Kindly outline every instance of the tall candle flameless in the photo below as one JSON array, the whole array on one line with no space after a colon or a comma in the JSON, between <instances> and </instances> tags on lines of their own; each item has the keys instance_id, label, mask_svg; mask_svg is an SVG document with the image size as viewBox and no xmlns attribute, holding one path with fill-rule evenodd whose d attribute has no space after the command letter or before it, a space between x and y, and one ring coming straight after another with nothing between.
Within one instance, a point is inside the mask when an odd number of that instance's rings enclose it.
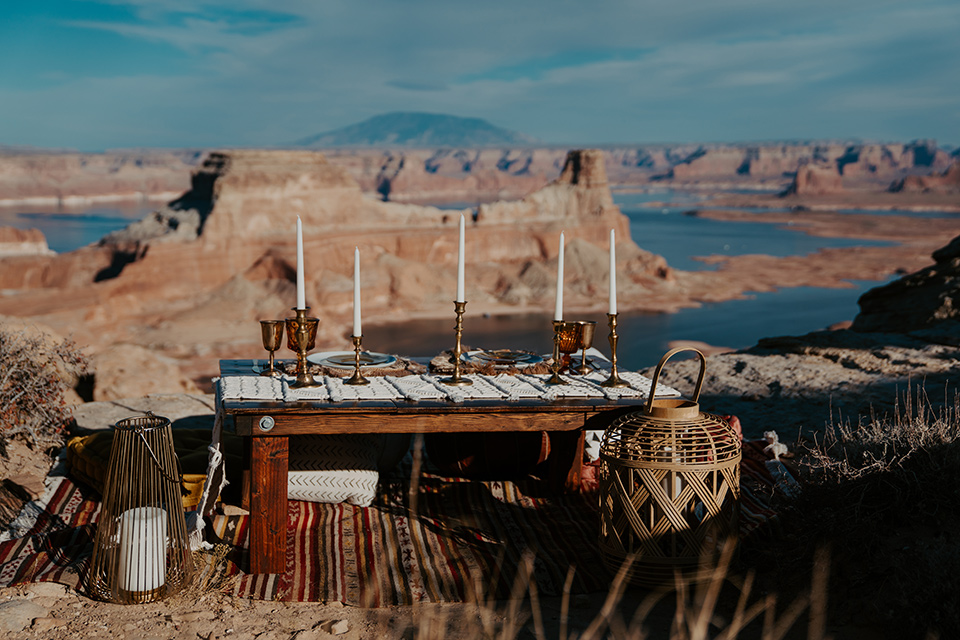
<instances>
[{"instance_id":1,"label":"tall candle flameless","mask_svg":"<svg viewBox=\"0 0 960 640\"><path fill-rule=\"evenodd\" d=\"M457 291L456 302L465 302L465 282L464 273L465 251L465 219L463 214L460 214L459 229L458 258L457 283Z\"/></svg>"},{"instance_id":2,"label":"tall candle flameless","mask_svg":"<svg viewBox=\"0 0 960 640\"><path fill-rule=\"evenodd\" d=\"M120 556L119 561L119 588L124 591L137 592L151 591L164 585L166 576L167 520L166 510L156 507L138 507L126 511L121 515L119 543Z\"/></svg>"},{"instance_id":3,"label":"tall candle flameless","mask_svg":"<svg viewBox=\"0 0 960 640\"><path fill-rule=\"evenodd\" d=\"M354 290L353 325L353 336L362 336L361 325L361 311L360 288L360 262L359 249L355 247L354 266Z\"/></svg>"},{"instance_id":4,"label":"tall candle flameless","mask_svg":"<svg viewBox=\"0 0 960 640\"><path fill-rule=\"evenodd\" d=\"M564 261L564 234L562 231L560 235L558 261L557 277L556 294L555 321L563 321L563 283Z\"/></svg>"},{"instance_id":5,"label":"tall candle flameless","mask_svg":"<svg viewBox=\"0 0 960 640\"><path fill-rule=\"evenodd\" d=\"M305 298L304 272L303 255L302 223L299 215L297 218L297 253L296 257L297 265L297 309L306 309Z\"/></svg>"},{"instance_id":6,"label":"tall candle flameless","mask_svg":"<svg viewBox=\"0 0 960 640\"><path fill-rule=\"evenodd\" d=\"M617 314L616 272L615 230L611 228L610 233L609 264L609 314Z\"/></svg>"}]
</instances>

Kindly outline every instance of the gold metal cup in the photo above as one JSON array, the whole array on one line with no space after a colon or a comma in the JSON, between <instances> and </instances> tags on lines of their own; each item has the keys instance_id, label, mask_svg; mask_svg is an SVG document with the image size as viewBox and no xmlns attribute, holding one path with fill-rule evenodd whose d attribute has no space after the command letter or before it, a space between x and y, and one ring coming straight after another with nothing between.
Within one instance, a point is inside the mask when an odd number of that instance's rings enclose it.
<instances>
[{"instance_id":1,"label":"gold metal cup","mask_svg":"<svg viewBox=\"0 0 960 640\"><path fill-rule=\"evenodd\" d=\"M570 354L574 353L580 346L582 330L582 325L576 322L560 321L553 321L554 333L553 375L547 380L548 385L565 384L559 374L563 369L569 366L570 360Z\"/></svg>"},{"instance_id":2,"label":"gold metal cup","mask_svg":"<svg viewBox=\"0 0 960 640\"><path fill-rule=\"evenodd\" d=\"M582 350L580 367L572 370L572 371L581 375L587 375L591 369L587 363L586 350L591 347L595 333L596 321L577 321L576 323L581 326L579 346Z\"/></svg>"},{"instance_id":3,"label":"gold metal cup","mask_svg":"<svg viewBox=\"0 0 960 640\"><path fill-rule=\"evenodd\" d=\"M261 330L262 344L265 349L269 351L269 364L267 369L261 371L260 376L271 376L276 377L281 375L280 371L275 368L274 363L274 354L282 345L285 321L283 320L260 320Z\"/></svg>"},{"instance_id":4,"label":"gold metal cup","mask_svg":"<svg viewBox=\"0 0 960 640\"><path fill-rule=\"evenodd\" d=\"M558 348L561 354L563 354L561 370L568 367L570 363L570 355L574 353L580 348L583 328L583 324L579 322L569 321L562 321L558 331Z\"/></svg>"},{"instance_id":5,"label":"gold metal cup","mask_svg":"<svg viewBox=\"0 0 960 640\"><path fill-rule=\"evenodd\" d=\"M297 353L297 370L296 381L290 386L295 388L315 386L320 385L309 372L306 357L307 353L314 348L319 321L317 317L306 317L307 309L295 309L296 317L285 319L288 348Z\"/></svg>"}]
</instances>

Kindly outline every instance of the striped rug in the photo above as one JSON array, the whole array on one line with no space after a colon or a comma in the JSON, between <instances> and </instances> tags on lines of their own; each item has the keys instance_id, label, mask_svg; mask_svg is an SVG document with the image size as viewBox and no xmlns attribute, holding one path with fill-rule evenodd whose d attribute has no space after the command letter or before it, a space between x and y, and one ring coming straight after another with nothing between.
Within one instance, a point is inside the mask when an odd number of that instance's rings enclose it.
<instances>
[{"instance_id":1,"label":"striped rug","mask_svg":"<svg viewBox=\"0 0 960 640\"><path fill-rule=\"evenodd\" d=\"M526 554L531 556L538 593L544 596L560 595L570 566L575 569L572 593L607 591L612 577L606 570L596 546L599 518L597 494L545 495L536 481L472 481L448 478L426 472L421 475L415 516L410 513L409 484L397 475L382 482L375 503L370 507L319 504L296 501L289 502L286 569L282 574L244 574L239 567L247 567L248 516L215 516L211 528L227 558L219 563L200 557L201 572L207 582L214 574L224 590L238 596L268 600L339 602L357 606L376 607L424 602L456 602L507 597ZM80 590L91 549L100 504L96 493L63 477L23 536L0 543L0 586L52 580ZM761 442L745 442L741 476L741 534L748 537L776 518L769 501L777 488Z\"/></svg>"}]
</instances>

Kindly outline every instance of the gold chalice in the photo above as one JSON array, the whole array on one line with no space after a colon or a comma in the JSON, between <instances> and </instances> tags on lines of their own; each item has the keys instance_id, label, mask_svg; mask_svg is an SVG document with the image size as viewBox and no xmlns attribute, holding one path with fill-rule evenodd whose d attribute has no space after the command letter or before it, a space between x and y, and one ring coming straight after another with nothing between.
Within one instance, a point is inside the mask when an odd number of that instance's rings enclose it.
<instances>
[{"instance_id":1,"label":"gold chalice","mask_svg":"<svg viewBox=\"0 0 960 640\"><path fill-rule=\"evenodd\" d=\"M288 348L297 353L296 381L290 386L296 388L316 386L319 384L309 372L306 358L307 352L314 348L318 325L318 318L306 316L307 309L295 309L296 317L285 319L286 326L287 342Z\"/></svg>"},{"instance_id":2,"label":"gold chalice","mask_svg":"<svg viewBox=\"0 0 960 640\"><path fill-rule=\"evenodd\" d=\"M547 384L551 385L564 383L559 373L570 364L570 356L580 348L582 325L575 322L553 320L554 332L554 362L552 368L553 373Z\"/></svg>"},{"instance_id":3,"label":"gold chalice","mask_svg":"<svg viewBox=\"0 0 960 640\"><path fill-rule=\"evenodd\" d=\"M558 330L558 350L562 355L561 370L568 368L571 362L571 355L577 351L580 347L582 331L583 327L581 323L569 321L562 321Z\"/></svg>"},{"instance_id":4,"label":"gold chalice","mask_svg":"<svg viewBox=\"0 0 960 640\"><path fill-rule=\"evenodd\" d=\"M581 366L572 371L581 375L586 375L592 370L587 361L586 350L592 347L592 342L594 337L596 325L596 321L578 321L575 323L581 326L579 346L582 350L581 359Z\"/></svg>"},{"instance_id":5,"label":"gold chalice","mask_svg":"<svg viewBox=\"0 0 960 640\"><path fill-rule=\"evenodd\" d=\"M267 369L261 371L260 375L265 376L280 376L281 372L274 367L274 353L281 347L283 339L285 320L260 320L261 334L263 348L269 351L269 365Z\"/></svg>"}]
</instances>

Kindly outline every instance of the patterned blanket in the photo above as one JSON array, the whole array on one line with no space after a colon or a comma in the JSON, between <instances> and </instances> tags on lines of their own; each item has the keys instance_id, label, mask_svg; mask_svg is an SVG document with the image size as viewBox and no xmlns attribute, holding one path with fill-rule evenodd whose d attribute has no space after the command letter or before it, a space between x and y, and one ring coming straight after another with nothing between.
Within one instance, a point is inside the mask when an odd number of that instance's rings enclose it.
<instances>
[{"instance_id":1,"label":"patterned blanket","mask_svg":"<svg viewBox=\"0 0 960 640\"><path fill-rule=\"evenodd\" d=\"M599 517L597 494L545 495L536 481L469 481L423 472L416 497L416 513L411 512L408 478L401 473L382 480L378 497L371 507L290 501L286 566L284 574L245 574L249 517L220 515L213 518L211 538L220 538L215 550L226 551L226 557L198 552L201 579L238 596L289 601L337 601L356 606L402 605L417 602L453 602L507 596L525 553L534 555L533 573L540 595L560 595L569 567L575 567L573 594L608 590L612 577L604 567L597 548ZM39 502L29 505L0 545L0 586L52 580L82 590L100 506L98 494L66 477L52 478L46 494ZM741 537L749 537L777 520L769 499L793 482L785 466L767 459L762 442L745 442L741 474Z\"/></svg>"}]
</instances>

